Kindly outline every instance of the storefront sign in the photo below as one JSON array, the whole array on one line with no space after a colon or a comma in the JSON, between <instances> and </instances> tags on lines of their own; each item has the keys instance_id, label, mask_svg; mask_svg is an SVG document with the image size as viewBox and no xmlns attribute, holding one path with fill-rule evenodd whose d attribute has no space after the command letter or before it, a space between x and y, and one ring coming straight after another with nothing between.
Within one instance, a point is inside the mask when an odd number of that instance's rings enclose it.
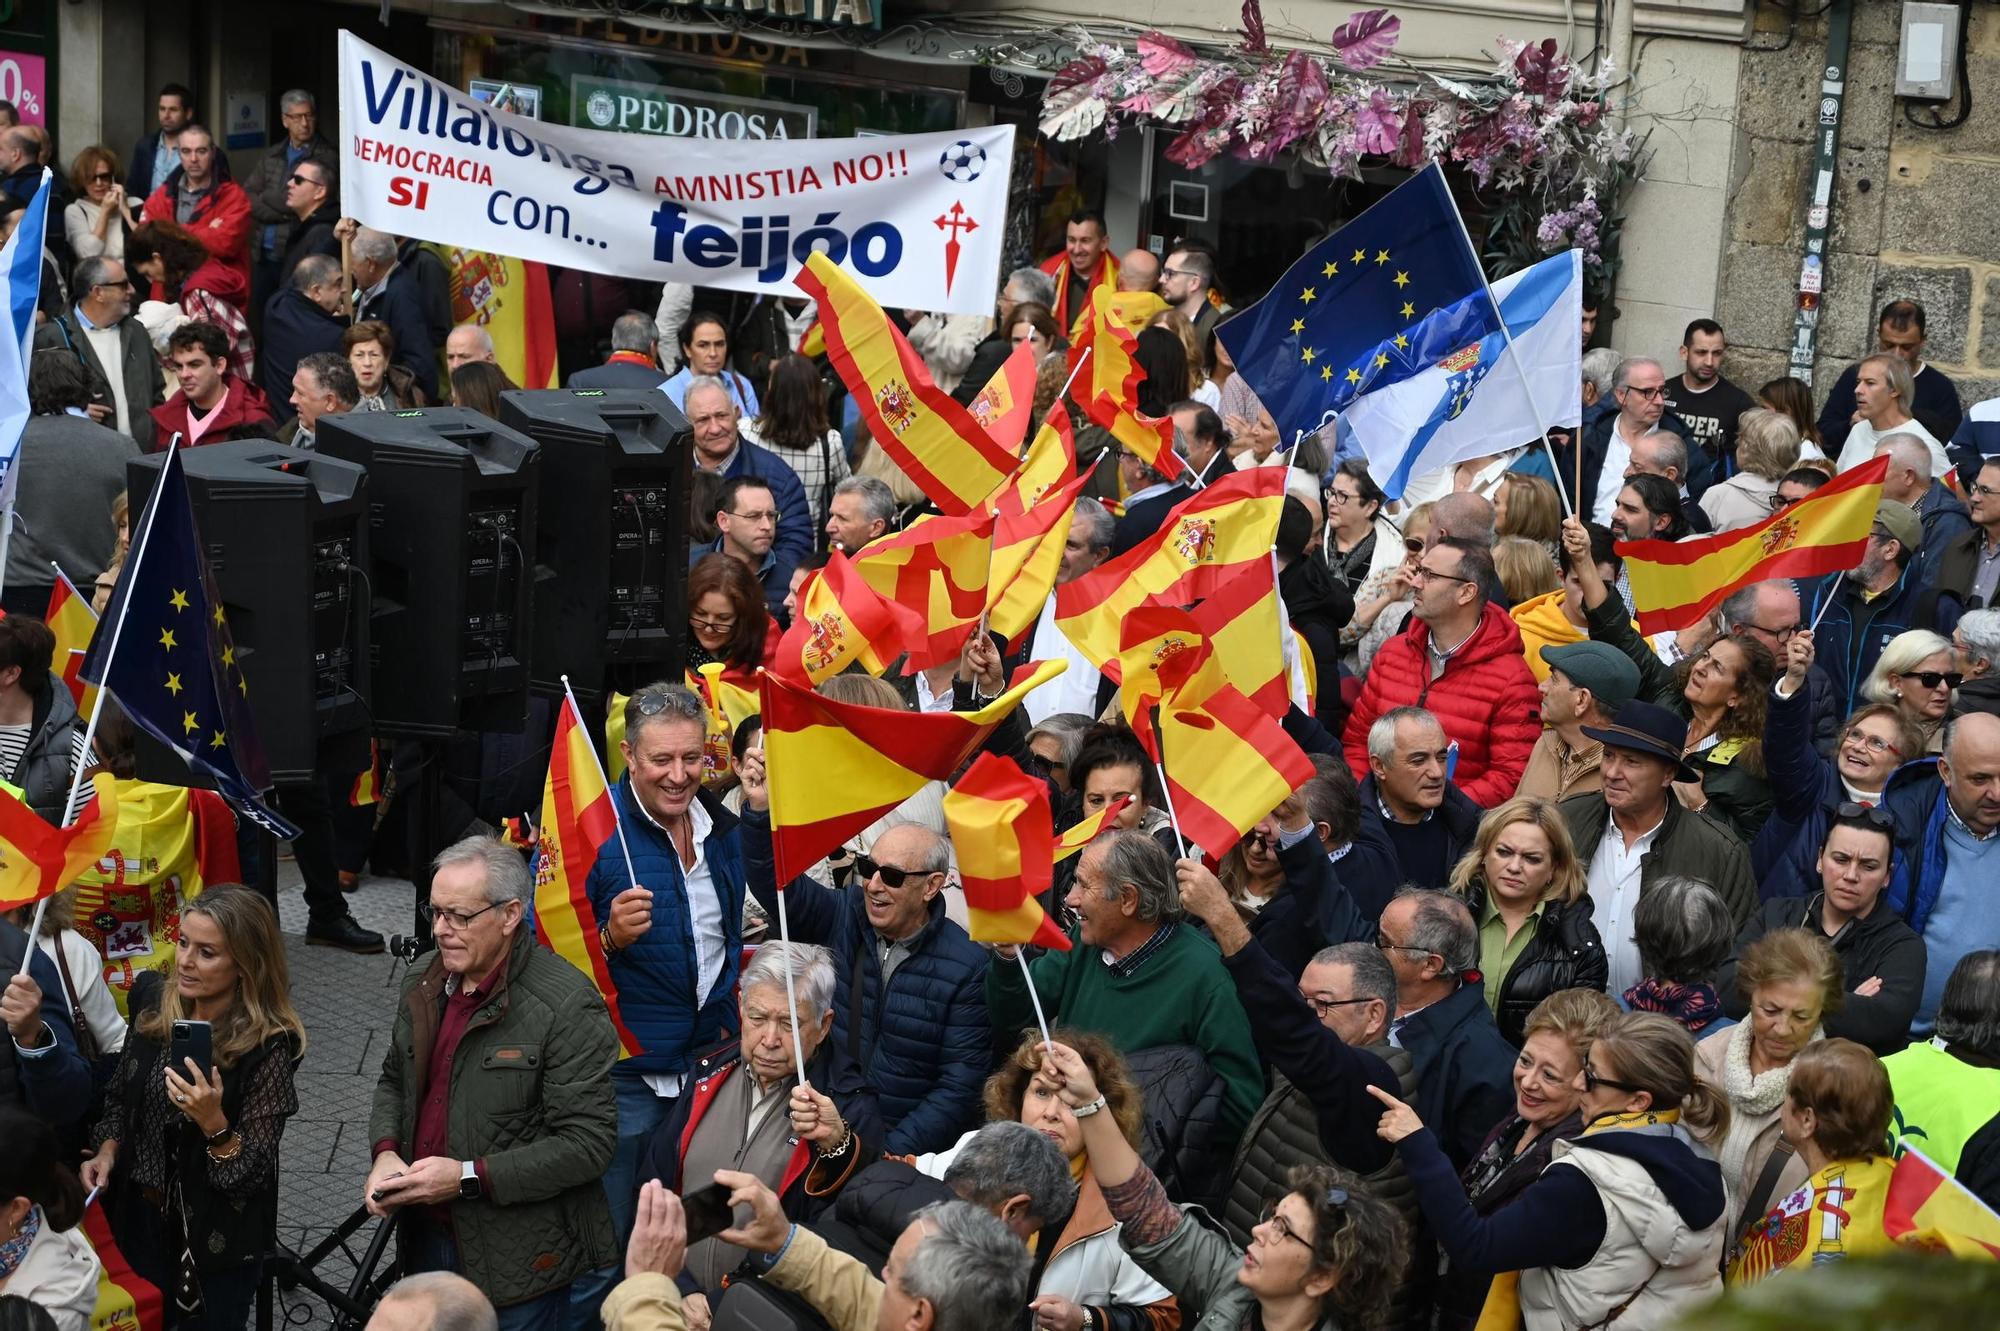
<instances>
[{"instance_id":1,"label":"storefront sign","mask_svg":"<svg viewBox=\"0 0 2000 1331\"><path fill-rule=\"evenodd\" d=\"M668 10L695 10L743 15L775 20L831 26L880 27L879 0L669 0Z\"/></svg>"},{"instance_id":2,"label":"storefront sign","mask_svg":"<svg viewBox=\"0 0 2000 1331\"><path fill-rule=\"evenodd\" d=\"M600 273L794 295L793 276L814 249L851 270L884 306L972 314L990 311L1002 256L1014 129L1009 125L868 139L685 140L667 145L647 136L545 124L494 109L345 33L341 33L342 208L368 226L401 235Z\"/></svg>"},{"instance_id":3,"label":"storefront sign","mask_svg":"<svg viewBox=\"0 0 2000 1331\"><path fill-rule=\"evenodd\" d=\"M571 112L574 122L594 129L687 138L751 140L811 138L815 131L817 112L813 107L575 74L572 79Z\"/></svg>"}]
</instances>

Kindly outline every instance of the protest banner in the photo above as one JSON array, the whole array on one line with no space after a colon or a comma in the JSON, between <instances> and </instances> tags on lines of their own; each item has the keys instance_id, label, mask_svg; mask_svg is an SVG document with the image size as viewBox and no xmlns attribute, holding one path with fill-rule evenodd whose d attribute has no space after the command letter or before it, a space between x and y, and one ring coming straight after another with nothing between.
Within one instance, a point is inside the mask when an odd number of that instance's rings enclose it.
<instances>
[{"instance_id":1,"label":"protest banner","mask_svg":"<svg viewBox=\"0 0 2000 1331\"><path fill-rule=\"evenodd\" d=\"M797 295L792 279L813 249L855 273L884 307L990 314L999 277L1014 130L1004 125L922 134L849 139L672 140L550 124L493 108L342 31L340 42L342 212L379 231L602 274L784 295Z\"/></svg>"}]
</instances>

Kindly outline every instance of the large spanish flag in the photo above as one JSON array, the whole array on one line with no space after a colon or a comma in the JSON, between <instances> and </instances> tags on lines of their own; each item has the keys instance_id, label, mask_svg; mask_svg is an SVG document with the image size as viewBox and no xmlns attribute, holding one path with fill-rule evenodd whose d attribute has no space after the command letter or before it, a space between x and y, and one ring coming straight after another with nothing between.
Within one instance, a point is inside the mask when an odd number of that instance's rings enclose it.
<instances>
[{"instance_id":1,"label":"large spanish flag","mask_svg":"<svg viewBox=\"0 0 2000 1331\"><path fill-rule=\"evenodd\" d=\"M1083 655L1102 670L1114 663L1119 650L1121 620L1146 601L1182 607L1212 594L1253 560L1268 562L1283 501L1285 467L1260 467L1236 472L1202 489L1171 512L1157 534L1091 572L1056 588L1057 624Z\"/></svg>"},{"instance_id":2,"label":"large spanish flag","mask_svg":"<svg viewBox=\"0 0 2000 1331\"><path fill-rule=\"evenodd\" d=\"M524 389L547 389L559 386L553 299L548 271L544 264L493 254L431 244L450 270L453 325L471 324L483 327L493 340L496 362L511 380Z\"/></svg>"},{"instance_id":3,"label":"large spanish flag","mask_svg":"<svg viewBox=\"0 0 2000 1331\"><path fill-rule=\"evenodd\" d=\"M1152 747L1163 766L1170 803L1185 836L1218 861L1245 833L1314 774L1313 764L1277 721L1224 679L1220 663L1212 652L1180 684L1169 685L1162 703L1152 712Z\"/></svg>"},{"instance_id":4,"label":"large spanish flag","mask_svg":"<svg viewBox=\"0 0 2000 1331\"><path fill-rule=\"evenodd\" d=\"M787 885L834 848L934 780L947 780L1031 689L1062 673L1067 662L1047 661L1022 665L1001 697L972 713L923 713L834 702L766 671L761 675L763 740L770 791L770 812L778 881Z\"/></svg>"},{"instance_id":5,"label":"large spanish flag","mask_svg":"<svg viewBox=\"0 0 2000 1331\"><path fill-rule=\"evenodd\" d=\"M1037 623L1059 574L1077 499L1096 468L1092 468L1043 498L1024 513L1002 513L996 520L991 564L987 587L988 623L993 630L1011 642Z\"/></svg>"},{"instance_id":6,"label":"large spanish flag","mask_svg":"<svg viewBox=\"0 0 2000 1331\"><path fill-rule=\"evenodd\" d=\"M1076 474L1077 457L1073 423L1061 400L1053 404L1016 470L989 500L987 507L997 507L1001 513L1026 511L1051 491L1069 482Z\"/></svg>"},{"instance_id":7,"label":"large spanish flag","mask_svg":"<svg viewBox=\"0 0 2000 1331\"><path fill-rule=\"evenodd\" d=\"M880 593L861 576L845 553L835 548L824 567L814 573L800 589L793 623L780 639L770 669L802 684L815 685L857 661L870 673L880 676L908 642L928 637L922 612Z\"/></svg>"},{"instance_id":8,"label":"large spanish flag","mask_svg":"<svg viewBox=\"0 0 2000 1331\"><path fill-rule=\"evenodd\" d=\"M539 940L587 976L605 1001L619 1038L621 1059L642 1052L642 1047L623 1022L586 883L601 847L618 834L613 796L572 697L566 693L559 711L545 787L535 863L535 927Z\"/></svg>"},{"instance_id":9,"label":"large spanish flag","mask_svg":"<svg viewBox=\"0 0 2000 1331\"><path fill-rule=\"evenodd\" d=\"M975 511L1015 468L1016 455L990 438L967 410L935 385L921 358L876 303L853 279L822 254L814 252L795 280L801 290L816 301L831 363L850 392L875 441L946 515Z\"/></svg>"},{"instance_id":10,"label":"large spanish flag","mask_svg":"<svg viewBox=\"0 0 2000 1331\"><path fill-rule=\"evenodd\" d=\"M1989 1260L2000 1259L2000 1216L1918 1149L1905 1144L1891 1177L1883 1218L1884 1231L1899 1242L1948 1252L1955 1256Z\"/></svg>"},{"instance_id":11,"label":"large spanish flag","mask_svg":"<svg viewBox=\"0 0 2000 1331\"><path fill-rule=\"evenodd\" d=\"M1190 611L1194 624L1207 636L1227 680L1275 719L1283 720L1291 705L1290 677L1284 661L1283 642L1290 629L1283 621L1272 560L1249 561L1238 573L1225 580Z\"/></svg>"},{"instance_id":12,"label":"large spanish flag","mask_svg":"<svg viewBox=\"0 0 2000 1331\"><path fill-rule=\"evenodd\" d=\"M101 772L92 779L94 794L73 823L59 827L45 821L8 789L0 787L0 911L9 911L36 903L60 891L96 865L113 844L117 828L118 803L112 775Z\"/></svg>"},{"instance_id":13,"label":"large spanish flag","mask_svg":"<svg viewBox=\"0 0 2000 1331\"><path fill-rule=\"evenodd\" d=\"M976 942L1037 945L1069 951L1069 939L1049 919L1036 898L1051 885L1053 873L1052 822L1046 785L1023 772L1015 763L991 753L981 754L943 800L943 810L951 833L968 912L968 935Z\"/></svg>"},{"instance_id":14,"label":"large spanish flag","mask_svg":"<svg viewBox=\"0 0 2000 1331\"><path fill-rule=\"evenodd\" d=\"M920 618L905 625L901 643L878 641L877 652L885 656L908 653L907 670L912 672L956 657L985 607L993 553L994 514L976 510L966 514L925 518L871 542L853 557L854 569L879 595L918 612Z\"/></svg>"},{"instance_id":15,"label":"large spanish flag","mask_svg":"<svg viewBox=\"0 0 2000 1331\"><path fill-rule=\"evenodd\" d=\"M968 406L968 413L997 445L1010 451L1020 449L1031 423L1037 367L1031 340L1022 340L974 398Z\"/></svg>"},{"instance_id":16,"label":"large spanish flag","mask_svg":"<svg viewBox=\"0 0 2000 1331\"><path fill-rule=\"evenodd\" d=\"M94 634L98 619L87 598L83 597L58 566L55 570L57 581L52 590L44 620L57 638L53 656L54 668L70 690L81 715L89 717L95 705L96 687L85 683L79 673L85 653Z\"/></svg>"},{"instance_id":17,"label":"large spanish flag","mask_svg":"<svg viewBox=\"0 0 2000 1331\"><path fill-rule=\"evenodd\" d=\"M1808 578L1852 569L1863 557L1880 501L1888 461L1885 456L1848 470L1810 496L1749 527L1682 542L1651 540L1618 543L1615 550L1625 559L1639 630L1646 634L1676 631L1695 623L1734 592L1757 582L1778 578Z\"/></svg>"}]
</instances>

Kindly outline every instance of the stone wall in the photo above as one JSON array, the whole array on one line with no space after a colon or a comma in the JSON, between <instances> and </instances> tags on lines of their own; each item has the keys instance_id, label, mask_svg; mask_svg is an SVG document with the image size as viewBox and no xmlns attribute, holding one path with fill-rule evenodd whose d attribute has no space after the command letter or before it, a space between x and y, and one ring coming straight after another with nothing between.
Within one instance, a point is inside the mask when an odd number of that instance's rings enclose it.
<instances>
[{"instance_id":1,"label":"stone wall","mask_svg":"<svg viewBox=\"0 0 2000 1331\"><path fill-rule=\"evenodd\" d=\"M1928 360L1957 380L1966 404L2000 393L2000 160L2000 12L1986 5L1971 9L1969 76L1975 94L1973 116L1955 130L1937 131L1909 125L1893 92L1900 6L1888 0L1856 0L1814 383L1818 399L1844 366L1873 348L1873 312L1891 298L1917 298L1929 314ZM1827 36L1824 16L1802 21L1788 49L1758 50L1783 40L1783 15L1766 6L1759 16L1759 31L1740 61L1722 284L1716 310L1732 344L1726 373L1752 391L1768 378L1786 373L1814 161L1813 141Z\"/></svg>"}]
</instances>

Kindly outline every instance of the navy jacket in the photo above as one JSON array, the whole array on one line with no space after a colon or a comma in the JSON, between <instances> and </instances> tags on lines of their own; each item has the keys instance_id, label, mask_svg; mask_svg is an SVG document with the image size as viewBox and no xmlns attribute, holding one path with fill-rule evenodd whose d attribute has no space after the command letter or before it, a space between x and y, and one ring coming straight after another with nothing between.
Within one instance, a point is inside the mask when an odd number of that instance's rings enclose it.
<instances>
[{"instance_id":1,"label":"navy jacket","mask_svg":"<svg viewBox=\"0 0 2000 1331\"><path fill-rule=\"evenodd\" d=\"M667 376L655 367L624 361L608 363L580 370L570 376L566 384L566 388L596 390L631 389L645 390L657 389Z\"/></svg>"},{"instance_id":2,"label":"navy jacket","mask_svg":"<svg viewBox=\"0 0 2000 1331\"><path fill-rule=\"evenodd\" d=\"M361 304L355 321L376 320L388 325L396 344L393 364L406 368L431 401L438 401L437 346L432 341L425 314L423 294L413 273L400 263L388 276L381 292Z\"/></svg>"},{"instance_id":3,"label":"navy jacket","mask_svg":"<svg viewBox=\"0 0 2000 1331\"><path fill-rule=\"evenodd\" d=\"M1474 843L1483 811L1451 781L1447 780L1442 803L1434 814L1430 826L1446 841L1445 865L1447 873ZM1390 864L1396 864L1394 847L1385 830L1377 781L1372 773L1360 782L1359 797L1363 837L1371 837L1387 848ZM1357 904L1364 914L1372 911L1371 918L1377 918L1394 894L1409 878L1397 866L1393 881L1368 884ZM1358 882L1358 877L1343 875L1343 881ZM1442 883L1423 886L1444 887Z\"/></svg>"},{"instance_id":4,"label":"navy jacket","mask_svg":"<svg viewBox=\"0 0 2000 1331\"><path fill-rule=\"evenodd\" d=\"M860 883L836 891L803 876L787 887L786 902L792 939L826 946L833 952L837 977L834 1026L829 1038L857 1059L877 1092L888 1154L941 1152L983 1121L982 1091L990 1063L992 1036L985 991L988 954L945 916L943 898L933 899L929 921L912 941L912 953L899 963L884 991L875 933L866 916ZM740 826L749 890L766 912L775 916L777 893L768 814L746 809Z\"/></svg>"},{"instance_id":5,"label":"navy jacket","mask_svg":"<svg viewBox=\"0 0 2000 1331\"><path fill-rule=\"evenodd\" d=\"M0 918L0 963L9 979L19 970L21 956L29 955L29 977L41 991L40 1018L52 1036L52 1043L31 1054L23 1054L4 1031L0 1038L8 1040L4 1073L9 1084L6 1089L24 1109L58 1127L79 1121L91 1110L94 1087L91 1067L79 1051L68 1002L56 964L38 948L32 948L24 930Z\"/></svg>"},{"instance_id":6,"label":"navy jacket","mask_svg":"<svg viewBox=\"0 0 2000 1331\"><path fill-rule=\"evenodd\" d=\"M1934 479L1921 501L1922 543L1917 579L1927 583L1933 580L1945 547L1973 527L1965 504L1940 481Z\"/></svg>"},{"instance_id":7,"label":"navy jacket","mask_svg":"<svg viewBox=\"0 0 2000 1331\"><path fill-rule=\"evenodd\" d=\"M1463 1170L1482 1145L1490 1130L1514 1109L1512 1070L1518 1054L1502 1037L1486 1004L1480 984L1465 984L1445 998L1411 1015L1394 1029L1393 1041L1410 1053L1422 1087L1416 1107L1419 1117L1437 1132L1455 1171Z\"/></svg>"},{"instance_id":8,"label":"navy jacket","mask_svg":"<svg viewBox=\"0 0 2000 1331\"><path fill-rule=\"evenodd\" d=\"M1819 580L1801 621L1820 625L1815 636L1817 662L1826 668L1835 685L1839 716L1846 717L1862 702L1858 693L1888 640L1912 628L1930 629L1949 638L1964 608L1954 595L1925 595L1929 590L1918 559L1905 569L1895 586L1873 604L1863 604L1859 586L1838 573ZM1835 600L1820 620L1820 610L1830 596Z\"/></svg>"},{"instance_id":9,"label":"navy jacket","mask_svg":"<svg viewBox=\"0 0 2000 1331\"><path fill-rule=\"evenodd\" d=\"M1582 492L1576 502L1586 514L1593 508L1608 450L1611 433L1616 427L1618 412L1615 403L1611 409L1584 426L1579 432L1582 451ZM1687 446L1690 474L1683 478L1688 495L1697 501L1714 480L1719 479L1713 459L1694 442L1690 425L1673 411L1664 411L1656 428L1676 433ZM1556 453L1561 462L1566 486L1576 474L1577 464L1571 451L1577 445L1557 446Z\"/></svg>"},{"instance_id":10,"label":"navy jacket","mask_svg":"<svg viewBox=\"0 0 2000 1331\"><path fill-rule=\"evenodd\" d=\"M1248 923L1252 935L1287 974L1296 979L1317 952L1329 946L1350 941L1374 941L1375 917L1363 918L1316 835L1308 834L1301 841L1277 851L1285 882Z\"/></svg>"},{"instance_id":11,"label":"navy jacket","mask_svg":"<svg viewBox=\"0 0 2000 1331\"><path fill-rule=\"evenodd\" d=\"M695 1052L717 1043L736 1023L734 992L741 956L744 873L736 817L705 792L699 796L713 823L702 852L721 905L724 957L721 971L709 993L697 994L698 963L682 863L670 840L637 805L629 775L619 781L613 793L638 883L653 893L651 929L609 959L609 972L618 992L620 1017L645 1051L617 1065L620 1075L670 1074L687 1070ZM612 900L630 886L615 830L599 849L585 888L598 920L608 919Z\"/></svg>"},{"instance_id":12,"label":"navy jacket","mask_svg":"<svg viewBox=\"0 0 2000 1331\"><path fill-rule=\"evenodd\" d=\"M814 549L814 528L805 491L795 471L771 450L739 437L737 452L725 473L725 479L751 475L763 480L771 490L779 512L779 521L772 552L776 562L766 586L776 589L780 607L794 570Z\"/></svg>"},{"instance_id":13,"label":"navy jacket","mask_svg":"<svg viewBox=\"0 0 2000 1331\"><path fill-rule=\"evenodd\" d=\"M299 291L288 286L274 294L266 306L258 360L258 379L274 409L287 417L293 413L289 404L293 378L299 361L316 352L342 353L342 338L347 326L336 316L329 314Z\"/></svg>"},{"instance_id":14,"label":"navy jacket","mask_svg":"<svg viewBox=\"0 0 2000 1331\"><path fill-rule=\"evenodd\" d=\"M1751 871L1759 886L1760 900L1803 895L1816 889L1820 881L1816 866L1819 848L1836 808L1848 798L1836 767L1813 746L1811 690L1802 688L1781 699L1774 690L1768 694L1764 750L1768 780L1773 792L1773 808L1751 844Z\"/></svg>"}]
</instances>

